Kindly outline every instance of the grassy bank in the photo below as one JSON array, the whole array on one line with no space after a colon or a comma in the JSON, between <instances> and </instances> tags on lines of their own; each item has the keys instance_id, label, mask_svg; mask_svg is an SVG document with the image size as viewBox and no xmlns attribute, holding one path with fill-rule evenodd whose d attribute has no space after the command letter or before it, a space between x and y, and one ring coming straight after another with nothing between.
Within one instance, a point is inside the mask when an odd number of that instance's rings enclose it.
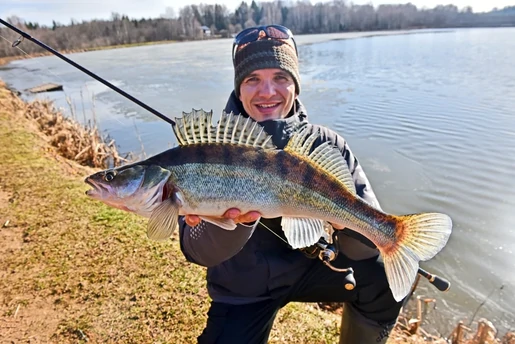
<instances>
[{"instance_id":1,"label":"grassy bank","mask_svg":"<svg viewBox=\"0 0 515 344\"><path fill-rule=\"evenodd\" d=\"M22 101L0 84L0 167L3 172L0 178L0 302L0 336L2 342L61 343L93 342L98 343L192 343L205 324L208 301L204 280L205 270L186 262L182 255L176 238L166 243L155 243L146 238L146 220L105 206L87 198L84 193L87 188L82 178L93 171L59 156L34 122L24 118ZM338 328L338 316L323 311L314 305L296 305L287 306L279 315L272 334L272 343L326 343L335 341Z\"/></svg>"}]
</instances>

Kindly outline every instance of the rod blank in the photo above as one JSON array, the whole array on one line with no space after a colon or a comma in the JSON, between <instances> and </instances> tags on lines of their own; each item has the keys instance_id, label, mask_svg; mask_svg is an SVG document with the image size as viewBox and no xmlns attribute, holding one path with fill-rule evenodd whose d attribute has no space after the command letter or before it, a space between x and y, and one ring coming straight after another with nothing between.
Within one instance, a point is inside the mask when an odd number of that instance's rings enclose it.
<instances>
[{"instance_id":1,"label":"rod blank","mask_svg":"<svg viewBox=\"0 0 515 344\"><path fill-rule=\"evenodd\" d=\"M148 111L170 124L175 125L174 121L156 110L137 99L104 79L61 54L57 51L38 40L34 38L27 33L1 19L0 18L0 23L6 26L19 34L24 38L29 40L60 58L71 65L105 85ZM21 43L22 39L20 38L11 45L15 47Z\"/></svg>"}]
</instances>

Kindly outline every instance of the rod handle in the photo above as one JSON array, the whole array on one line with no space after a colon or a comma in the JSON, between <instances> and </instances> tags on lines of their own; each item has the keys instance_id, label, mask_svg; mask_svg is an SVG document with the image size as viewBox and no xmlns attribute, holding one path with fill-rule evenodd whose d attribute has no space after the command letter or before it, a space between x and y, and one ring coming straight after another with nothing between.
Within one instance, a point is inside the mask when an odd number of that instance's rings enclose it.
<instances>
[{"instance_id":1,"label":"rod handle","mask_svg":"<svg viewBox=\"0 0 515 344\"><path fill-rule=\"evenodd\" d=\"M433 285L439 290L443 292L449 291L451 283L447 280L437 275L432 274L426 271L421 268L418 269L418 274L419 274L424 277Z\"/></svg>"}]
</instances>

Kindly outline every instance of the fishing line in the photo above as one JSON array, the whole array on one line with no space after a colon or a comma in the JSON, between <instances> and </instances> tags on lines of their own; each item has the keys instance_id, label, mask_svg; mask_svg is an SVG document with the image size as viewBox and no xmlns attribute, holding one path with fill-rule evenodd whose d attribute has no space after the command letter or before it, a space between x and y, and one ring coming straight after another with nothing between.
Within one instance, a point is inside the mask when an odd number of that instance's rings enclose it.
<instances>
[{"instance_id":1,"label":"fishing line","mask_svg":"<svg viewBox=\"0 0 515 344\"><path fill-rule=\"evenodd\" d=\"M21 48L20 49L19 44L25 39L21 35L16 41L12 42L4 36L0 35L0 37L10 44L11 46L12 47L18 50L28 58L30 58L30 54L29 54ZM44 64L38 59L34 59L33 61L34 61L41 67L41 71L46 72L47 72L57 79L63 84L65 84L65 81L58 75L53 72L49 67ZM33 73L37 76L36 77L40 79L41 83L44 83L42 76L37 73ZM68 97L68 94L64 91L63 91L66 97Z\"/></svg>"},{"instance_id":2,"label":"fishing line","mask_svg":"<svg viewBox=\"0 0 515 344\"><path fill-rule=\"evenodd\" d=\"M279 235L267 226L260 221L257 224L262 226L273 234L281 240L287 245L290 247L291 247L289 243Z\"/></svg>"},{"instance_id":3,"label":"fishing line","mask_svg":"<svg viewBox=\"0 0 515 344\"><path fill-rule=\"evenodd\" d=\"M171 119L127 93L99 76L71 60L57 51L29 35L29 34L12 25L4 20L0 19L0 23L19 34L24 38L29 40L53 54L93 78L115 91L150 112L165 121L175 126L175 122ZM17 47L21 42L22 38L20 38L11 45L17 48Z\"/></svg>"},{"instance_id":4,"label":"fishing line","mask_svg":"<svg viewBox=\"0 0 515 344\"><path fill-rule=\"evenodd\" d=\"M16 41L12 42L5 37L1 35L0 36L0 37L10 44L11 46L12 47L20 51L28 58L30 58L30 54L29 54L18 46L24 40L22 35ZM34 61L43 67L44 70L49 72L53 76L58 79L64 84L64 80L53 72L52 71L49 67L44 65L39 59L35 59ZM39 74L38 77L42 80L43 80L41 76Z\"/></svg>"},{"instance_id":5,"label":"fishing line","mask_svg":"<svg viewBox=\"0 0 515 344\"><path fill-rule=\"evenodd\" d=\"M47 72L63 84L68 83L64 79L55 73L39 59L34 59L35 62L40 66L42 71ZM21 48L20 49L19 44L25 39L21 35L16 41L12 42L7 38L1 35L0 37L7 42L14 48L18 50L24 54L27 58L31 58L30 54L29 54ZM94 107L94 100L95 94L89 90L87 85L83 85L89 95L90 93L93 101L91 103ZM72 95L75 93L68 94L64 89L63 91L65 97L65 101L68 102L67 98L72 99ZM111 117L119 124L123 126L125 124L115 116ZM41 83L45 83L41 75L35 73L39 79ZM79 93L81 93L81 99L82 97L82 87ZM87 125L86 118L84 118L85 122L84 124ZM84 112L84 104L82 104L83 110ZM70 112L72 111L70 108Z\"/></svg>"},{"instance_id":6,"label":"fishing line","mask_svg":"<svg viewBox=\"0 0 515 344\"><path fill-rule=\"evenodd\" d=\"M486 303L491 297L492 296L494 292L499 291L497 290L502 291L504 288L504 284L503 284L499 287L493 288L490 292L480 304L479 304L470 320L469 325L468 323L469 328L472 324L476 316L479 311Z\"/></svg>"},{"instance_id":7,"label":"fishing line","mask_svg":"<svg viewBox=\"0 0 515 344\"><path fill-rule=\"evenodd\" d=\"M30 58L30 55L20 47L19 48L19 44L25 39L21 35L19 38L12 42L6 37L5 37L0 34L0 38L7 42L10 46L16 49L22 53L25 57ZM65 83L63 79L52 71L49 67L45 65L38 59L33 59L39 66L41 72L49 74L55 78L63 84ZM34 77L39 79L40 83L43 84L45 83L43 76L38 73L33 73ZM65 97L64 101L68 104L68 95L64 89L63 91ZM48 100L49 97L42 97ZM73 112L69 115L73 116ZM71 108L69 112L72 112ZM23 70L25 68L20 68ZM27 72L29 70L24 70Z\"/></svg>"},{"instance_id":8,"label":"fishing line","mask_svg":"<svg viewBox=\"0 0 515 344\"><path fill-rule=\"evenodd\" d=\"M7 42L12 46L10 47L17 47L18 44L15 45L16 42L20 40L20 38L18 38L18 40L14 42L9 41L8 39L0 34L0 38L4 39Z\"/></svg>"}]
</instances>

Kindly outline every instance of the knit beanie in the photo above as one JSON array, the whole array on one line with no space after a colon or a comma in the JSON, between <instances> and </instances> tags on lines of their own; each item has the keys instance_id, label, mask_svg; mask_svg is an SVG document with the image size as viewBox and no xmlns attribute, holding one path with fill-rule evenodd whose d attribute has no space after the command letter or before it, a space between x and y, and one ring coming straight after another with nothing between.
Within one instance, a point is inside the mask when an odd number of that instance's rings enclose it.
<instances>
[{"instance_id":1,"label":"knit beanie","mask_svg":"<svg viewBox=\"0 0 515 344\"><path fill-rule=\"evenodd\" d=\"M242 47L235 53L234 62L235 77L234 84L236 96L240 97L240 86L245 77L254 71L259 69L272 68L278 68L290 73L295 83L296 91L296 95L300 94L300 78L298 64L298 60L294 46L286 41L274 39L263 39L251 42Z\"/></svg>"}]
</instances>

